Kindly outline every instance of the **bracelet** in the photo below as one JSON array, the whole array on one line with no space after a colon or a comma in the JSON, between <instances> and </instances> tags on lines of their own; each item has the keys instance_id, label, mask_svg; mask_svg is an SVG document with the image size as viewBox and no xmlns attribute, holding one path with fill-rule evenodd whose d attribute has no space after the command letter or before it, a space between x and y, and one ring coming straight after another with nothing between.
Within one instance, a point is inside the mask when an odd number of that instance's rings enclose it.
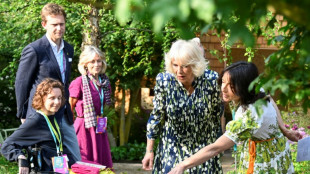
<instances>
[{"instance_id":1,"label":"bracelet","mask_svg":"<svg viewBox=\"0 0 310 174\"><path fill-rule=\"evenodd\" d=\"M21 167L29 167L28 160L26 159L18 159L18 166Z\"/></svg>"},{"instance_id":2,"label":"bracelet","mask_svg":"<svg viewBox=\"0 0 310 174\"><path fill-rule=\"evenodd\" d=\"M155 151L151 150L146 150L147 153L153 153Z\"/></svg>"}]
</instances>

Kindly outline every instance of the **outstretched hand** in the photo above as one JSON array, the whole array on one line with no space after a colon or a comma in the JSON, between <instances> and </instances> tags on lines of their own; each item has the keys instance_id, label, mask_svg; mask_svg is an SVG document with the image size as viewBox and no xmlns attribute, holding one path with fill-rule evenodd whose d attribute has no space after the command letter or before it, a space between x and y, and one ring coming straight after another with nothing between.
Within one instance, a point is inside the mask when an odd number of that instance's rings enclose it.
<instances>
[{"instance_id":1,"label":"outstretched hand","mask_svg":"<svg viewBox=\"0 0 310 174\"><path fill-rule=\"evenodd\" d=\"M288 139L294 142L298 142L298 140L302 139L302 136L299 131L293 130L288 130L286 134L285 135Z\"/></svg>"}]
</instances>

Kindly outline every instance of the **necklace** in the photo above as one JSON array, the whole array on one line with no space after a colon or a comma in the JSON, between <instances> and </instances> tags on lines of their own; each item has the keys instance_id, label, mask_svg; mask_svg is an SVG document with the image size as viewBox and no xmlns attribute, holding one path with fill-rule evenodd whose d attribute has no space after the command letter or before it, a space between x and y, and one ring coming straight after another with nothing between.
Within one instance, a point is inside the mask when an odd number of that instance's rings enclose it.
<instances>
[{"instance_id":1,"label":"necklace","mask_svg":"<svg viewBox=\"0 0 310 174\"><path fill-rule=\"evenodd\" d=\"M194 89L191 84L190 86L187 90L186 88L187 92L187 95L191 95L193 93Z\"/></svg>"}]
</instances>

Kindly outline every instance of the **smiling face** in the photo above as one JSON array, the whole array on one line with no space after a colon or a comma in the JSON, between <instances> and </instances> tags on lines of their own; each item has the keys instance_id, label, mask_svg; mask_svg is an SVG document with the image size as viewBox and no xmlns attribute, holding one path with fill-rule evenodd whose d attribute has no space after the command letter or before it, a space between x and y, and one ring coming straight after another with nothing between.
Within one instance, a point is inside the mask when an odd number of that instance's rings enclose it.
<instances>
[{"instance_id":1,"label":"smiling face","mask_svg":"<svg viewBox=\"0 0 310 174\"><path fill-rule=\"evenodd\" d=\"M102 69L103 62L101 58L96 53L93 59L91 59L91 61L86 64L86 66L88 70L88 72L92 75L96 77L98 76Z\"/></svg>"},{"instance_id":2,"label":"smiling face","mask_svg":"<svg viewBox=\"0 0 310 174\"><path fill-rule=\"evenodd\" d=\"M194 80L195 77L192 70L192 67L189 65L183 64L185 63L179 60L172 59L171 61L172 65L173 72L175 73L176 77L185 87L191 85Z\"/></svg>"},{"instance_id":3,"label":"smiling face","mask_svg":"<svg viewBox=\"0 0 310 174\"><path fill-rule=\"evenodd\" d=\"M225 72L222 78L221 91L222 89L223 100L226 102L232 101L239 102L240 98L239 96L235 95L235 92L234 94L232 87L231 89L230 74L227 72Z\"/></svg>"},{"instance_id":4,"label":"smiling face","mask_svg":"<svg viewBox=\"0 0 310 174\"><path fill-rule=\"evenodd\" d=\"M44 21L42 22L42 26L46 29L47 33L53 42L55 42L58 46L60 43L61 39L63 36L65 32L65 19L63 15L49 15L47 16L46 17L46 21Z\"/></svg>"},{"instance_id":5,"label":"smiling face","mask_svg":"<svg viewBox=\"0 0 310 174\"><path fill-rule=\"evenodd\" d=\"M53 88L50 93L45 96L43 100L43 105L41 109L43 113L49 116L50 115L54 115L59 109L62 103L62 94L61 89L57 88Z\"/></svg>"}]
</instances>

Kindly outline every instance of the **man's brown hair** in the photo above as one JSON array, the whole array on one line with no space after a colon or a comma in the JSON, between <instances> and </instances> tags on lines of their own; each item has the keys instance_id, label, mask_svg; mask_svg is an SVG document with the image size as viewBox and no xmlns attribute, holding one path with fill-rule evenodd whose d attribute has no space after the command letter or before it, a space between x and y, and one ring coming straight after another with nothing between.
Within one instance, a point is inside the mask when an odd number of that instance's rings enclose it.
<instances>
[{"instance_id":1,"label":"man's brown hair","mask_svg":"<svg viewBox=\"0 0 310 174\"><path fill-rule=\"evenodd\" d=\"M57 80L50 78L45 78L37 87L35 94L33 98L32 107L37 110L41 110L44 105L44 98L51 92L53 88L58 88L60 89L62 93L61 105L62 107L65 103L64 88L62 84L62 83Z\"/></svg>"},{"instance_id":2,"label":"man's brown hair","mask_svg":"<svg viewBox=\"0 0 310 174\"><path fill-rule=\"evenodd\" d=\"M42 9L41 12L41 16L42 22L46 22L46 17L49 15L63 15L65 20L66 18L66 14L63 7L57 4L51 3L46 4Z\"/></svg>"}]
</instances>

